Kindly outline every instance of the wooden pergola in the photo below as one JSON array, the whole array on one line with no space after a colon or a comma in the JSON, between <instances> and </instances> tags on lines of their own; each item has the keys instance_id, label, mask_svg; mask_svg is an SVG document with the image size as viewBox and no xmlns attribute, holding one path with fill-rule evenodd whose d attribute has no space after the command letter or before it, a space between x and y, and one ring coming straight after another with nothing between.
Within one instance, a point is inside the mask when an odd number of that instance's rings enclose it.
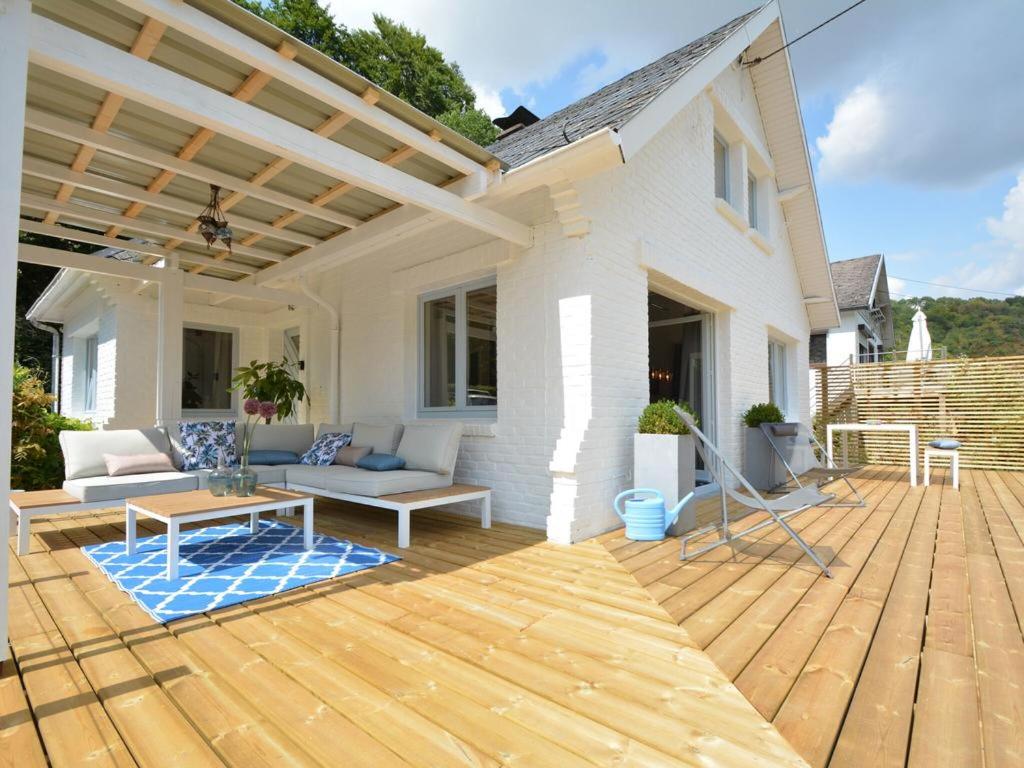
<instances>
[{"instance_id":1,"label":"wooden pergola","mask_svg":"<svg viewBox=\"0 0 1024 768\"><path fill-rule=\"evenodd\" d=\"M0 271L2 275L0 350L4 377L10 382L17 261L37 263L137 280L140 292L156 293L159 317L157 423L179 417L183 308L190 293L206 294L214 305L240 298L298 306L324 305L303 279L304 271L347 260L423 222L451 221L521 246L532 242L530 228L481 204L478 199L501 179L501 164L494 156L340 65L226 0L0 0L0 95L4 113L0 128ZM131 252L134 260L116 260L18 243L18 230ZM212 185L221 188L221 206L233 232L232 246L205 243L196 218L210 199ZM10 398L0 403L0 494L6 508L9 491ZM5 578L0 598L0 659L7 657ZM335 327L331 363L336 372L338 351ZM0 554L0 572L7 573L7 547ZM0 529L5 542L9 524L5 513Z\"/></svg>"}]
</instances>

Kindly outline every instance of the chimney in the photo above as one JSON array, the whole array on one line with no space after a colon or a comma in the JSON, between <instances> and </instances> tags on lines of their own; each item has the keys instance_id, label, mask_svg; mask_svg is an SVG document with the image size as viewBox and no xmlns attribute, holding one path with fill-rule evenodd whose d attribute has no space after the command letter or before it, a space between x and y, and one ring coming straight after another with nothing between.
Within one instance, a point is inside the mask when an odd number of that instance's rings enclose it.
<instances>
[{"instance_id":1,"label":"chimney","mask_svg":"<svg viewBox=\"0 0 1024 768\"><path fill-rule=\"evenodd\" d=\"M496 118L493 122L501 131L496 140L500 140L527 126L534 124L541 119L522 105L520 105L508 116Z\"/></svg>"}]
</instances>

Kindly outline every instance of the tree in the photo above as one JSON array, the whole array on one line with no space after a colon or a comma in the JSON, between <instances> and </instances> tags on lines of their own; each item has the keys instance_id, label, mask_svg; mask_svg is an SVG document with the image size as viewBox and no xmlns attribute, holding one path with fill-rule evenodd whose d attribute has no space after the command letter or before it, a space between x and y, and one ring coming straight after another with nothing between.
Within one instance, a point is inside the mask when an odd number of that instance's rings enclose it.
<instances>
[{"instance_id":1,"label":"tree","mask_svg":"<svg viewBox=\"0 0 1024 768\"><path fill-rule=\"evenodd\" d=\"M925 296L898 300L893 302L895 350L905 350L908 345L913 316L919 304L925 312L933 347L945 347L950 356L966 356L971 357L1024 355L1024 297L1011 297L1004 300L975 297L966 299L947 297L934 298Z\"/></svg>"},{"instance_id":2,"label":"tree","mask_svg":"<svg viewBox=\"0 0 1024 768\"><path fill-rule=\"evenodd\" d=\"M425 36L380 14L374 14L374 30L351 30L336 22L327 9L316 0L234 0L239 4L339 62L430 116L480 145L487 145L496 138L498 131L484 112L476 107L475 94L464 77L457 63L446 61L442 52L427 43Z\"/></svg>"}]
</instances>

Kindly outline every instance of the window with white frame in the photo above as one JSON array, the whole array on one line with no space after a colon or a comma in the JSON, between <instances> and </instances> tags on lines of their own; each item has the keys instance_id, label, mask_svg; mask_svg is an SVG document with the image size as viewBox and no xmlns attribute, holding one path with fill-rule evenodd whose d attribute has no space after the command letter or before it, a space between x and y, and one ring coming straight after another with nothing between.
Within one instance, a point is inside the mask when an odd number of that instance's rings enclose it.
<instances>
[{"instance_id":1,"label":"window with white frame","mask_svg":"<svg viewBox=\"0 0 1024 768\"><path fill-rule=\"evenodd\" d=\"M83 411L88 412L96 411L98 375L98 337L94 335L85 339L84 348L84 358L83 371L84 375L83 398Z\"/></svg>"},{"instance_id":2,"label":"window with white frame","mask_svg":"<svg viewBox=\"0 0 1024 768\"><path fill-rule=\"evenodd\" d=\"M715 196L723 200L729 201L729 151L727 142L716 132L713 137L714 151L714 180Z\"/></svg>"},{"instance_id":3,"label":"window with white frame","mask_svg":"<svg viewBox=\"0 0 1024 768\"><path fill-rule=\"evenodd\" d=\"M758 216L757 179L753 174L748 173L747 184L747 204L748 220L749 226L753 229L758 229Z\"/></svg>"},{"instance_id":4,"label":"window with white frame","mask_svg":"<svg viewBox=\"0 0 1024 768\"><path fill-rule=\"evenodd\" d=\"M486 416L496 413L498 398L497 367L497 329L496 324L497 292L495 279L490 279L424 295L420 299L420 386L418 411L425 414L440 415L451 413L463 415Z\"/></svg>"},{"instance_id":5,"label":"window with white frame","mask_svg":"<svg viewBox=\"0 0 1024 768\"><path fill-rule=\"evenodd\" d=\"M236 362L236 332L231 329L219 329L200 327L184 327L183 333L182 378L182 412L203 413L235 413L234 394L229 389Z\"/></svg>"},{"instance_id":6,"label":"window with white frame","mask_svg":"<svg viewBox=\"0 0 1024 768\"><path fill-rule=\"evenodd\" d=\"M785 413L787 408L787 381L786 344L773 340L768 341L768 368L769 390L769 401L777 406Z\"/></svg>"}]
</instances>

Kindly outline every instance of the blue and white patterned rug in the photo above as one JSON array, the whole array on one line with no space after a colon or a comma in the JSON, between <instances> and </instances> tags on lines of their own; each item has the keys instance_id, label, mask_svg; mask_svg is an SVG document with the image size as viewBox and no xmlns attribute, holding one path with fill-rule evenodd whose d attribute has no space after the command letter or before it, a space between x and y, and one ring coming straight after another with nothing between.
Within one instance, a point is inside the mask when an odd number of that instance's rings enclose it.
<instances>
[{"instance_id":1,"label":"blue and white patterned rug","mask_svg":"<svg viewBox=\"0 0 1024 768\"><path fill-rule=\"evenodd\" d=\"M251 535L248 524L232 524L182 531L179 540L180 567L178 580L166 580L166 554L167 536L163 534L138 540L136 555L127 555L124 541L114 541L82 547L83 553L153 618L162 623L263 597L401 559L395 555L324 535L314 534L314 549L303 549L303 528L275 521L261 520L258 532Z\"/></svg>"}]
</instances>

